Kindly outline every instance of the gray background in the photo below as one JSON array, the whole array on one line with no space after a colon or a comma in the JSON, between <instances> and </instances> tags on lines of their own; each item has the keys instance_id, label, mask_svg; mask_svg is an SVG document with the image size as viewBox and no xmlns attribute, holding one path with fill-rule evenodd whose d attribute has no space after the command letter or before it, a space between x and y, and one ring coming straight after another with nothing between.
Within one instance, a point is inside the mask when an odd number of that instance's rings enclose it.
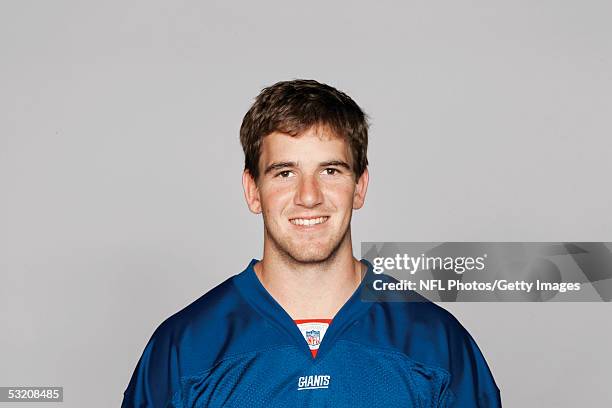
<instances>
[{"instance_id":1,"label":"gray background","mask_svg":"<svg viewBox=\"0 0 612 408\"><path fill-rule=\"evenodd\" d=\"M261 219L249 213L243 201L240 181L242 156L237 134L242 117L260 88L282 79L315 78L347 91L372 117L370 158L371 183L365 208L354 215L354 249L363 241L610 241L612 232L610 176L612 78L611 7L608 1L416 2L280 2L41 1L0 2L0 197L0 385L64 385L64 403L44 406L116 407L148 338L160 322L262 254ZM508 407L609 406L612 402L609 390L612 332L610 303L561 304L445 304L475 337L489 363Z\"/></svg>"}]
</instances>

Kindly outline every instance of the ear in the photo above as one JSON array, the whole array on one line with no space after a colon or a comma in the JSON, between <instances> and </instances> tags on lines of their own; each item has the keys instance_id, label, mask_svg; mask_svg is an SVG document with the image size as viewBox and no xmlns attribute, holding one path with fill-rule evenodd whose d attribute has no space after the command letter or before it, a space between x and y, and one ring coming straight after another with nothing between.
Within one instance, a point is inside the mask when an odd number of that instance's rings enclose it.
<instances>
[{"instance_id":1,"label":"ear","mask_svg":"<svg viewBox=\"0 0 612 408\"><path fill-rule=\"evenodd\" d=\"M249 171L245 169L242 176L242 182L244 191L245 199L250 211L258 215L262 211L258 187L253 177Z\"/></svg>"},{"instance_id":2,"label":"ear","mask_svg":"<svg viewBox=\"0 0 612 408\"><path fill-rule=\"evenodd\" d=\"M369 172L367 167L357 181L353 201L353 209L360 209L364 205L369 179Z\"/></svg>"}]
</instances>

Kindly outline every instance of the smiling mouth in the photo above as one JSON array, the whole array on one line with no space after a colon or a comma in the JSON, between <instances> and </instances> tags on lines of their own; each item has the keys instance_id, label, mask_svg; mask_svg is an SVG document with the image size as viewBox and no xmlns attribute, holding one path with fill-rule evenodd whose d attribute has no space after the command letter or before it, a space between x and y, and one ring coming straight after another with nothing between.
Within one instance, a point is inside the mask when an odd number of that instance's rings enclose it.
<instances>
[{"instance_id":1,"label":"smiling mouth","mask_svg":"<svg viewBox=\"0 0 612 408\"><path fill-rule=\"evenodd\" d=\"M300 218L296 218L288 220L294 225L303 226L312 226L322 224L326 222L329 218L329 216L320 216L322 217Z\"/></svg>"}]
</instances>

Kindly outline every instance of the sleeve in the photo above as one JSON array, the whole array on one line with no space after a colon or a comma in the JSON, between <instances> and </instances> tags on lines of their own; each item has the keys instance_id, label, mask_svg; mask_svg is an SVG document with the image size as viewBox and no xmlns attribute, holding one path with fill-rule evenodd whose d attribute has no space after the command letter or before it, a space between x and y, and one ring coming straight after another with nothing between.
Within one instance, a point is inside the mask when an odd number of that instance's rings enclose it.
<instances>
[{"instance_id":1,"label":"sleeve","mask_svg":"<svg viewBox=\"0 0 612 408\"><path fill-rule=\"evenodd\" d=\"M176 348L173 344L171 335L163 323L154 333L144 349L125 392L121 408L183 408L180 399L180 379L176 355Z\"/></svg>"},{"instance_id":2,"label":"sleeve","mask_svg":"<svg viewBox=\"0 0 612 408\"><path fill-rule=\"evenodd\" d=\"M496 408L501 407L501 396L492 374L480 350L474 340L462 326L461 340L454 342L450 347L455 349L450 351L451 361L451 384L446 393L443 406L461 408Z\"/></svg>"}]
</instances>

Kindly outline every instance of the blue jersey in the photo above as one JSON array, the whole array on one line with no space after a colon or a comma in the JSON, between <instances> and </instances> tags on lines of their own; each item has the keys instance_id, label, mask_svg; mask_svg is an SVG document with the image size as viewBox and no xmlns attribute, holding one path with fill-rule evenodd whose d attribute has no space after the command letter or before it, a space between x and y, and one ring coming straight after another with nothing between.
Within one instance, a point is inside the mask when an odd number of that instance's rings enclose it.
<instances>
[{"instance_id":1,"label":"blue jersey","mask_svg":"<svg viewBox=\"0 0 612 408\"><path fill-rule=\"evenodd\" d=\"M363 289L375 279L394 281L391 277L373 274L371 264L357 290L334 317L321 342L315 359L298 326L261 284L253 268L257 260L253 260L244 271L230 278L161 324L153 334L139 361L124 395L122 408L143 407L317 407L384 408L393 407L500 407L500 395L486 362L471 336L450 313L430 302L388 302L363 300Z\"/></svg>"}]
</instances>

